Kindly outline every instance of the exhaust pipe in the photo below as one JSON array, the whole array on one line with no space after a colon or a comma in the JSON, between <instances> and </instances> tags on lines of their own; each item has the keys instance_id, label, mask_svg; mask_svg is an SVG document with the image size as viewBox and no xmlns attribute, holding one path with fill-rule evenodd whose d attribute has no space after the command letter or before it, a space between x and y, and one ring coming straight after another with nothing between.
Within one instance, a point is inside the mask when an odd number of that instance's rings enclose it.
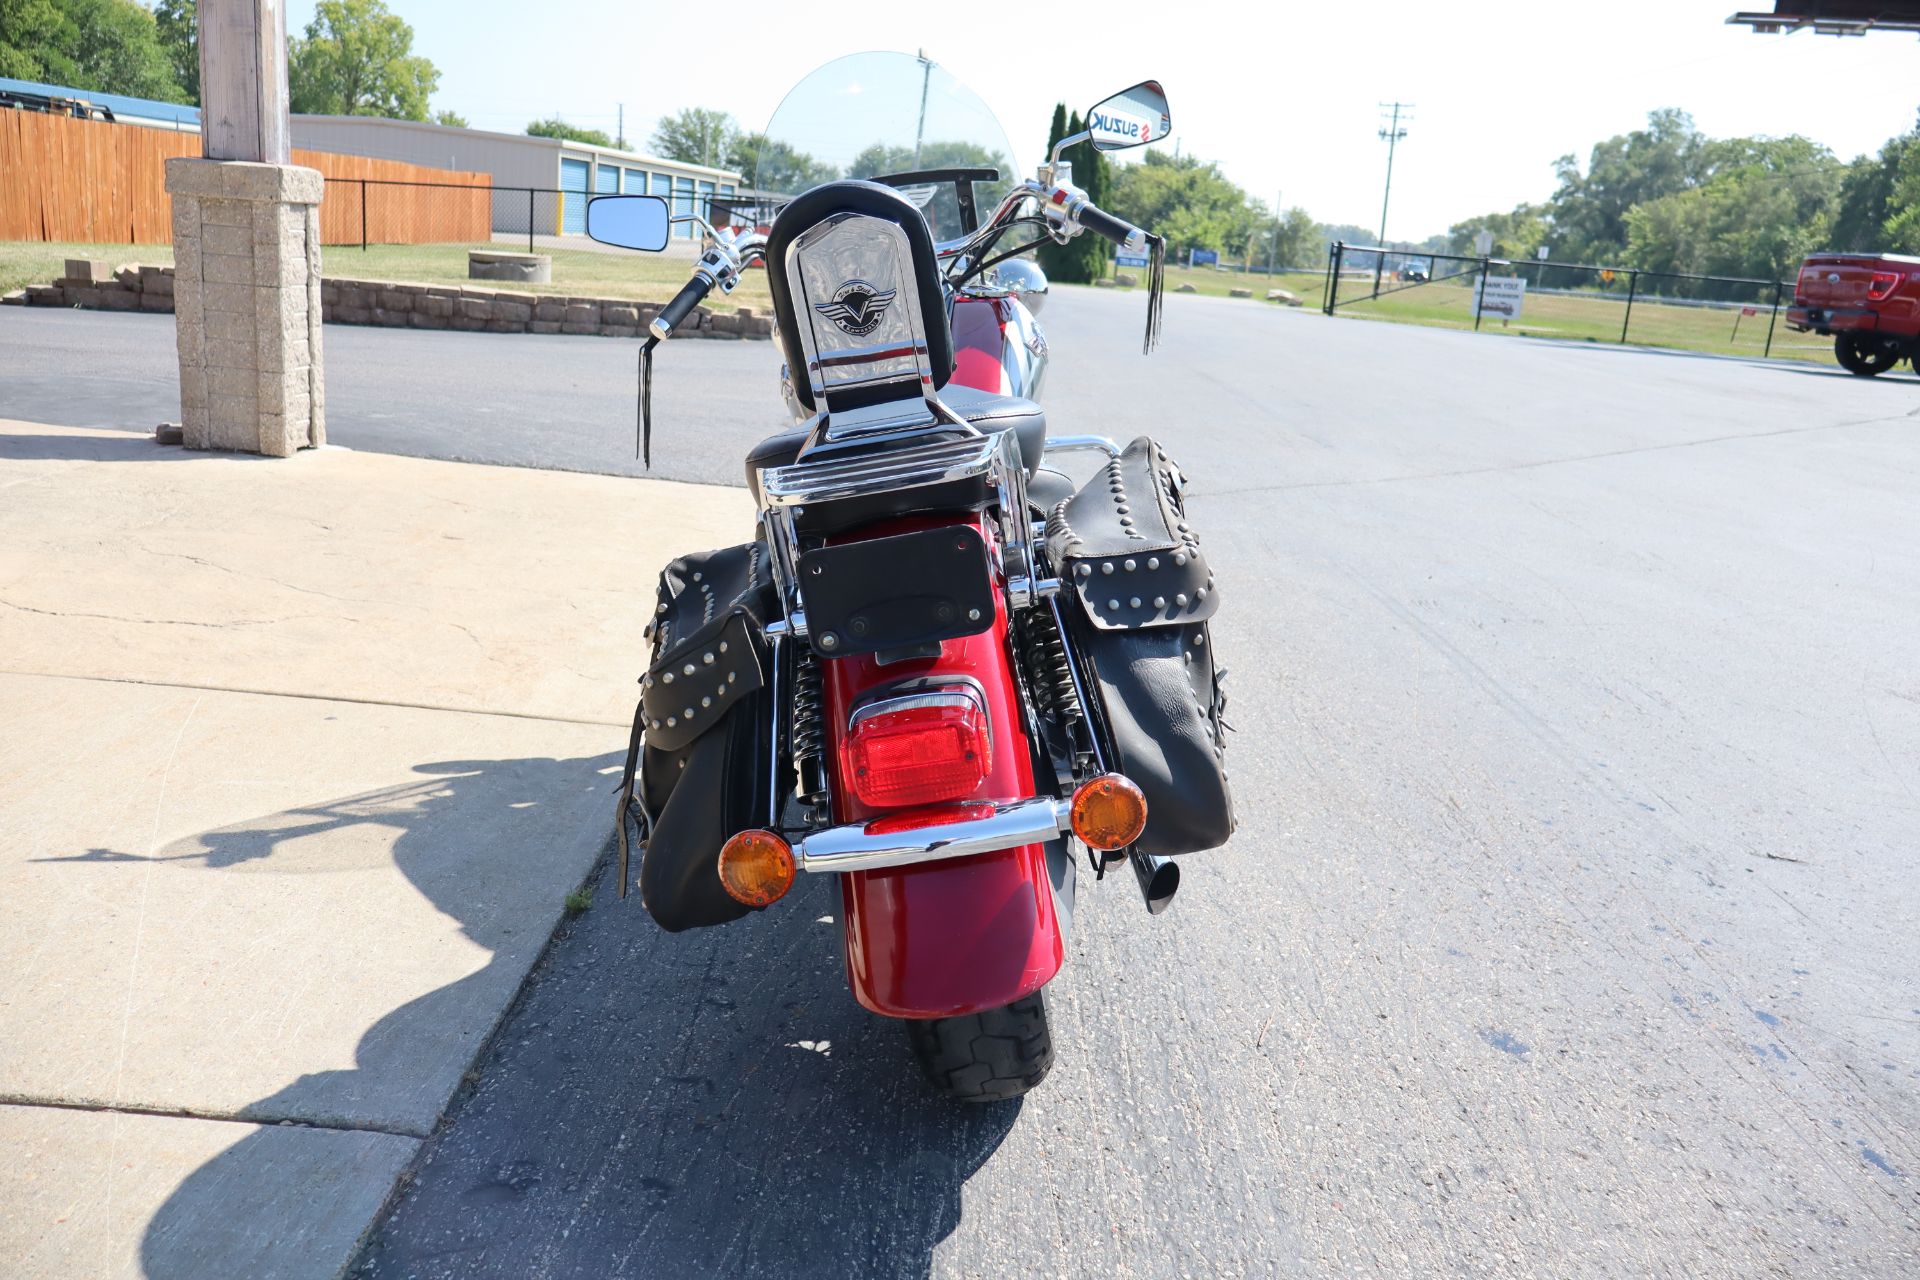
<instances>
[{"instance_id":1,"label":"exhaust pipe","mask_svg":"<svg viewBox=\"0 0 1920 1280\"><path fill-rule=\"evenodd\" d=\"M1145 853L1134 847L1128 850L1128 859L1133 869L1149 913L1155 915L1162 913L1171 903L1179 886L1180 874L1178 866L1171 858Z\"/></svg>"}]
</instances>

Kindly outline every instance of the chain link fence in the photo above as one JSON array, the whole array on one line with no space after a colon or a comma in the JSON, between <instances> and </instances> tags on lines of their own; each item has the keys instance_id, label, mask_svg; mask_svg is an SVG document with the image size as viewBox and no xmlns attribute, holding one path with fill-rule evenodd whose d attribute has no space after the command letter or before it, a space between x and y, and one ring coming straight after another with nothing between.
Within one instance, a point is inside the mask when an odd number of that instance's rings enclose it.
<instances>
[{"instance_id":1,"label":"chain link fence","mask_svg":"<svg viewBox=\"0 0 1920 1280\"><path fill-rule=\"evenodd\" d=\"M1569 340L1650 346L1764 358L1826 358L1832 353L1829 341L1786 329L1782 313L1793 299L1793 282L1686 274L1544 260L1514 260L1335 244L1330 247L1320 303L1327 316L1342 311L1378 319Z\"/></svg>"}]
</instances>

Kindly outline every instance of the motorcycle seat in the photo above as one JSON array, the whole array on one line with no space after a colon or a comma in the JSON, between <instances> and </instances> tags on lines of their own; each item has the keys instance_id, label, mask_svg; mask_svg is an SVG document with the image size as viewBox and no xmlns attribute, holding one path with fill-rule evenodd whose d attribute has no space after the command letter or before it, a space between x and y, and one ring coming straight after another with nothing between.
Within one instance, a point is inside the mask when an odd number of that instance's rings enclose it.
<instances>
[{"instance_id":1,"label":"motorcycle seat","mask_svg":"<svg viewBox=\"0 0 1920 1280\"><path fill-rule=\"evenodd\" d=\"M1029 477L1038 467L1045 450L1046 426L1044 410L1036 403L1023 398L983 391L951 382L939 392L941 402L985 433L1014 430ZM770 435L747 454L745 466L748 485L758 499L758 469L782 466L793 463L808 434L807 427L797 427Z\"/></svg>"}]
</instances>

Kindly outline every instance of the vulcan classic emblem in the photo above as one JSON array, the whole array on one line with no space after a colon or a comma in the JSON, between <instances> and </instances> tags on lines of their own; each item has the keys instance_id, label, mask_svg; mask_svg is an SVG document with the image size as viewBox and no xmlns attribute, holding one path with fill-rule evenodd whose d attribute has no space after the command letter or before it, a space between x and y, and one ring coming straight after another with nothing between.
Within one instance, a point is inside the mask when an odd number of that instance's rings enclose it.
<instances>
[{"instance_id":1,"label":"vulcan classic emblem","mask_svg":"<svg viewBox=\"0 0 1920 1280\"><path fill-rule=\"evenodd\" d=\"M896 295L894 290L878 292L865 281L854 279L842 284L830 302L815 305L815 309L845 332L854 336L866 336L876 329Z\"/></svg>"}]
</instances>

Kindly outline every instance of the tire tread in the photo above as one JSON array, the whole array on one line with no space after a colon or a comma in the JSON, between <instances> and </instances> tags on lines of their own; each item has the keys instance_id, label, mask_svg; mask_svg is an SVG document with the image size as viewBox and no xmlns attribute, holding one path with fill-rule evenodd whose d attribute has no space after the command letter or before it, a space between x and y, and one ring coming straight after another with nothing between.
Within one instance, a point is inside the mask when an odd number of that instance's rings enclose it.
<instances>
[{"instance_id":1,"label":"tire tread","mask_svg":"<svg viewBox=\"0 0 1920 1280\"><path fill-rule=\"evenodd\" d=\"M947 1018L908 1021L907 1032L914 1055L930 1086L947 1097L970 1102L1001 1101L1021 1096L1042 1082L1053 1066L1053 1051L1042 993L1037 991L1010 1004L978 1013Z\"/></svg>"}]
</instances>

